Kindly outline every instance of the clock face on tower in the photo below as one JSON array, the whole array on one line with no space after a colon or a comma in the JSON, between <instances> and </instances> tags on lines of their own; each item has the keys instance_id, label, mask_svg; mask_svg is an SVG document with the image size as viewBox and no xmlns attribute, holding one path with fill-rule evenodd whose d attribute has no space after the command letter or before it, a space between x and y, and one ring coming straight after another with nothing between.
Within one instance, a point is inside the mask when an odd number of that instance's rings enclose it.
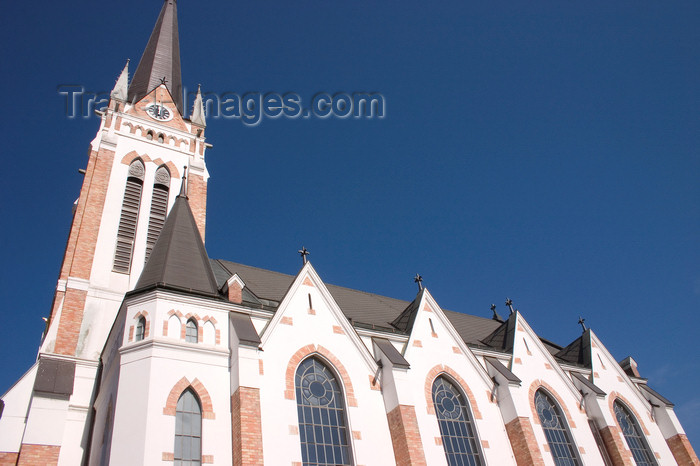
<instances>
[{"instance_id":1,"label":"clock face on tower","mask_svg":"<svg viewBox=\"0 0 700 466\"><path fill-rule=\"evenodd\" d=\"M153 118L160 121L168 121L172 119L173 115L171 111L161 104L155 103L148 105L145 109L149 116Z\"/></svg>"}]
</instances>

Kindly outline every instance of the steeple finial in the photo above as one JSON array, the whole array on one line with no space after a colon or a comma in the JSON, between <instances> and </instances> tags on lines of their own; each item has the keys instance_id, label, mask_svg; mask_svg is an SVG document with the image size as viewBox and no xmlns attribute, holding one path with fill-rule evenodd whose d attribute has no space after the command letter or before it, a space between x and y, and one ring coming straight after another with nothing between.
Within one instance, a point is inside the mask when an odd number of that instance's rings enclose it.
<instances>
[{"instance_id":1,"label":"steeple finial","mask_svg":"<svg viewBox=\"0 0 700 466\"><path fill-rule=\"evenodd\" d=\"M178 197L181 197L188 198L187 193L187 175L186 177L187 170L187 166L183 167L183 174L181 184L181 189L179 194Z\"/></svg>"},{"instance_id":2,"label":"steeple finial","mask_svg":"<svg viewBox=\"0 0 700 466\"><path fill-rule=\"evenodd\" d=\"M510 314L512 314L516 311L513 308L513 303L511 299L509 298L507 298L505 304L510 310Z\"/></svg>"},{"instance_id":3,"label":"steeple finial","mask_svg":"<svg viewBox=\"0 0 700 466\"><path fill-rule=\"evenodd\" d=\"M301 255L303 262L304 266L308 261L307 256L310 254L308 250L304 247L302 247L302 249L297 252Z\"/></svg>"},{"instance_id":4,"label":"steeple finial","mask_svg":"<svg viewBox=\"0 0 700 466\"><path fill-rule=\"evenodd\" d=\"M194 103L192 111L191 122L200 126L206 127L205 108L204 109L203 99L201 91L201 83L198 87L196 98Z\"/></svg>"},{"instance_id":5,"label":"steeple finial","mask_svg":"<svg viewBox=\"0 0 700 466\"><path fill-rule=\"evenodd\" d=\"M124 101L127 99L128 91L128 68L130 60L128 59L122 71L119 76L113 89L111 92L111 98L120 100Z\"/></svg>"},{"instance_id":6,"label":"steeple finial","mask_svg":"<svg viewBox=\"0 0 700 466\"><path fill-rule=\"evenodd\" d=\"M420 274L416 274L416 275L414 278L414 282L418 284L419 290L420 291L424 290L423 289L423 286L422 281L423 283L423 278Z\"/></svg>"},{"instance_id":7,"label":"steeple finial","mask_svg":"<svg viewBox=\"0 0 700 466\"><path fill-rule=\"evenodd\" d=\"M496 305L494 304L492 304L490 308L493 313L492 320L503 322L503 320L501 316L498 313L496 309Z\"/></svg>"},{"instance_id":8,"label":"steeple finial","mask_svg":"<svg viewBox=\"0 0 700 466\"><path fill-rule=\"evenodd\" d=\"M173 0L165 0L161 11L128 90L128 100L133 103L140 100L153 90L164 83L172 96L173 102L181 114L183 113L183 103L179 40L177 16L177 2Z\"/></svg>"},{"instance_id":9,"label":"steeple finial","mask_svg":"<svg viewBox=\"0 0 700 466\"><path fill-rule=\"evenodd\" d=\"M586 332L587 329L585 323L585 319L581 317L579 317L578 324L582 326L583 332Z\"/></svg>"}]
</instances>

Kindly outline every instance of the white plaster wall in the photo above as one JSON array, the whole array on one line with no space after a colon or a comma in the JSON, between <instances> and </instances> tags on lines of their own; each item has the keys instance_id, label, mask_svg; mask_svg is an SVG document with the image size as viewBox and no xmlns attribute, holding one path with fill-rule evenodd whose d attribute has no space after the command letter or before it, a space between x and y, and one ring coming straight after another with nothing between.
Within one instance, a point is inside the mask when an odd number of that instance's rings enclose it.
<instances>
[{"instance_id":1,"label":"white plaster wall","mask_svg":"<svg viewBox=\"0 0 700 466\"><path fill-rule=\"evenodd\" d=\"M358 406L350 408L345 400L349 431L360 431L361 440L350 439L355 463L366 465L383 465L395 464L388 424L380 391L371 390L369 379L372 372L361 352L367 350L360 341L352 341L348 335L335 334L332 327L342 325L333 316L317 287L301 285L296 293L292 296L288 307L279 311L282 315L293 319L293 326L280 324L268 328L269 335L263 346L264 375L260 376L261 394L261 410L264 457L266 464L289 464L294 461L301 461L300 436L290 432L290 426L298 427L296 400L285 400L285 375L290 358L301 348L309 344L322 345L341 361L350 377ZM308 312L308 293L311 293L316 314L311 316Z\"/></svg>"},{"instance_id":2,"label":"white plaster wall","mask_svg":"<svg viewBox=\"0 0 700 466\"><path fill-rule=\"evenodd\" d=\"M415 321L405 355L411 366L407 374L406 387L410 389L410 396L399 400L401 404L414 403L427 463L431 465L447 465L443 446L437 444L435 439L441 437L437 416L433 414L428 414L428 404L425 392L425 382L430 371L437 365L449 366L468 384L483 418L477 420L472 409L472 417L479 439L482 443L481 448L487 464L497 466L515 464L502 416L497 404L490 401L491 383L483 368L475 364L475 359L469 358L460 350L460 355L452 349L461 345L450 335L444 321L434 312L425 312L423 305ZM438 338L432 337L429 319L431 319ZM422 347L413 346L418 339ZM457 381L448 376L450 381L459 385ZM488 442L487 448L483 442Z\"/></svg>"},{"instance_id":3,"label":"white plaster wall","mask_svg":"<svg viewBox=\"0 0 700 466\"><path fill-rule=\"evenodd\" d=\"M175 417L162 413L171 391L184 376L191 383L196 379L202 383L211 397L215 419L202 419L202 455L213 455L215 464L230 464L232 456L231 439L230 395L228 363L229 358L227 328L227 310L220 303L210 308L201 299L183 299L179 302L174 299L159 295L154 301L130 304L126 313L119 380L110 464L162 464L163 453L174 453L174 439ZM215 318L220 331L222 344L187 343L179 338L179 331L176 337L162 337L163 322L167 322L167 314L172 308L186 314L195 313L201 318L207 315ZM133 316L143 310L148 310L152 328L149 337L140 342L128 342L128 327L134 324ZM123 445L132 446L126 450Z\"/></svg>"},{"instance_id":4,"label":"white plaster wall","mask_svg":"<svg viewBox=\"0 0 700 466\"><path fill-rule=\"evenodd\" d=\"M26 419L30 402L38 364L34 364L1 398L5 403L4 411L0 420L0 452L19 452L24 431Z\"/></svg>"},{"instance_id":5,"label":"white plaster wall","mask_svg":"<svg viewBox=\"0 0 700 466\"><path fill-rule=\"evenodd\" d=\"M638 422L646 427L649 433L646 437L647 442L661 464L674 464L675 460L656 421L651 415L651 407L614 359L596 336L592 334L592 364L594 375L594 383L607 393L605 400L601 402L601 409L607 425L619 426L610 407L611 397L614 391L625 398L620 401L634 409L630 410L634 416L634 411L638 414ZM627 449L627 444L623 437L623 443Z\"/></svg>"},{"instance_id":6,"label":"white plaster wall","mask_svg":"<svg viewBox=\"0 0 700 466\"><path fill-rule=\"evenodd\" d=\"M568 425L574 443L584 464L602 464L602 460L599 450L589 426L587 414L579 408L581 396L569 378L560 368L531 330L520 314L519 316L514 340L513 359L511 371L523 381L521 387L513 392L513 396L518 416L526 416L530 418L534 433L544 461L546 465L554 465L553 457L547 450L548 444L537 414L532 412L530 405L530 386L538 379L547 383L554 392L552 397L559 403L565 405L575 425ZM566 416L562 405L562 413Z\"/></svg>"}]
</instances>

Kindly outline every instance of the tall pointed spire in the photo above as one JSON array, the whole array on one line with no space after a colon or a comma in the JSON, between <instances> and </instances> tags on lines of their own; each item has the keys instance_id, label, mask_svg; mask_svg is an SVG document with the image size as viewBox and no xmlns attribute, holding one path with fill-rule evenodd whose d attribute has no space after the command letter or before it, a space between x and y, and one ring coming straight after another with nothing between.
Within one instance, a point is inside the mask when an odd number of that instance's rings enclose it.
<instances>
[{"instance_id":1,"label":"tall pointed spire","mask_svg":"<svg viewBox=\"0 0 700 466\"><path fill-rule=\"evenodd\" d=\"M128 100L132 102L140 100L155 88L164 82L170 93L176 106L181 114L183 113L183 105L181 69L177 15L177 0L165 0L161 11L143 55L134 75L128 93Z\"/></svg>"},{"instance_id":2,"label":"tall pointed spire","mask_svg":"<svg viewBox=\"0 0 700 466\"><path fill-rule=\"evenodd\" d=\"M123 101L127 99L128 91L128 72L129 60L127 60L126 64L123 69L111 93L111 97Z\"/></svg>"}]
</instances>

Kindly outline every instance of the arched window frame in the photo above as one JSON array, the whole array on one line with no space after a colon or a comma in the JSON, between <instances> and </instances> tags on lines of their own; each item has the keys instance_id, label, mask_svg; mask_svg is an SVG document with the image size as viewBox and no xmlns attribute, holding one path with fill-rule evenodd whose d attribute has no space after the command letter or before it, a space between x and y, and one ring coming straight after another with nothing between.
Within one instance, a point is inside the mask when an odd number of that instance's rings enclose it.
<instances>
[{"instance_id":1,"label":"arched window frame","mask_svg":"<svg viewBox=\"0 0 700 466\"><path fill-rule=\"evenodd\" d=\"M166 165L161 165L156 169L154 180L147 234L145 262L147 262L154 246L163 228L167 215L171 177L170 171Z\"/></svg>"},{"instance_id":2,"label":"arched window frame","mask_svg":"<svg viewBox=\"0 0 700 466\"><path fill-rule=\"evenodd\" d=\"M145 173L145 163L139 158L135 158L130 165L128 171L117 234L113 266L114 271L120 273L130 273L133 256L135 239L137 230Z\"/></svg>"},{"instance_id":3,"label":"arched window frame","mask_svg":"<svg viewBox=\"0 0 700 466\"><path fill-rule=\"evenodd\" d=\"M314 353L301 361L296 369L294 378L302 460L302 465L353 465L352 437L347 414L347 403L341 377L330 362L318 354ZM324 394L312 391L311 384L315 382L322 384L323 377L315 370L319 367L325 371L327 385ZM314 405L314 398L321 403L327 400L328 386L333 389L333 399L324 404ZM324 439L321 447L316 439L320 436ZM330 439L332 443L325 443L326 439ZM319 454L322 448L324 457ZM315 363L313 372L309 371ZM309 379L313 381L305 386ZM314 441L308 441L312 436Z\"/></svg>"},{"instance_id":4,"label":"arched window frame","mask_svg":"<svg viewBox=\"0 0 700 466\"><path fill-rule=\"evenodd\" d=\"M565 416L560 405L554 396L542 387L535 391L533 402L543 431L545 435L551 454L557 466L580 466L583 464L579 455L578 449L575 443ZM549 411L553 409L553 413L545 411L547 407L545 404L549 405Z\"/></svg>"},{"instance_id":5,"label":"arched window frame","mask_svg":"<svg viewBox=\"0 0 700 466\"><path fill-rule=\"evenodd\" d=\"M618 398L612 403L616 421L632 454L635 463L639 466L657 466L657 462L640 425L638 420L629 407Z\"/></svg>"},{"instance_id":6,"label":"arched window frame","mask_svg":"<svg viewBox=\"0 0 700 466\"><path fill-rule=\"evenodd\" d=\"M191 343L198 343L199 339L198 332L199 328L198 324L194 318L189 318L186 323L185 336L185 341Z\"/></svg>"},{"instance_id":7,"label":"arched window frame","mask_svg":"<svg viewBox=\"0 0 700 466\"><path fill-rule=\"evenodd\" d=\"M431 395L440 431L443 446L448 466L465 464L477 466L481 466L485 464L478 433L468 398L463 387L455 380L446 373L441 373L433 381L431 389ZM455 412L459 408L460 413Z\"/></svg>"},{"instance_id":8,"label":"arched window frame","mask_svg":"<svg viewBox=\"0 0 700 466\"><path fill-rule=\"evenodd\" d=\"M134 336L134 339L136 342L141 341L145 338L146 332L146 320L144 316L140 316L137 320L137 323Z\"/></svg>"},{"instance_id":9,"label":"arched window frame","mask_svg":"<svg viewBox=\"0 0 700 466\"><path fill-rule=\"evenodd\" d=\"M180 396L177 403L176 411L174 443L174 461L176 465L186 465L190 466L202 464L202 404L196 392L189 386Z\"/></svg>"}]
</instances>

